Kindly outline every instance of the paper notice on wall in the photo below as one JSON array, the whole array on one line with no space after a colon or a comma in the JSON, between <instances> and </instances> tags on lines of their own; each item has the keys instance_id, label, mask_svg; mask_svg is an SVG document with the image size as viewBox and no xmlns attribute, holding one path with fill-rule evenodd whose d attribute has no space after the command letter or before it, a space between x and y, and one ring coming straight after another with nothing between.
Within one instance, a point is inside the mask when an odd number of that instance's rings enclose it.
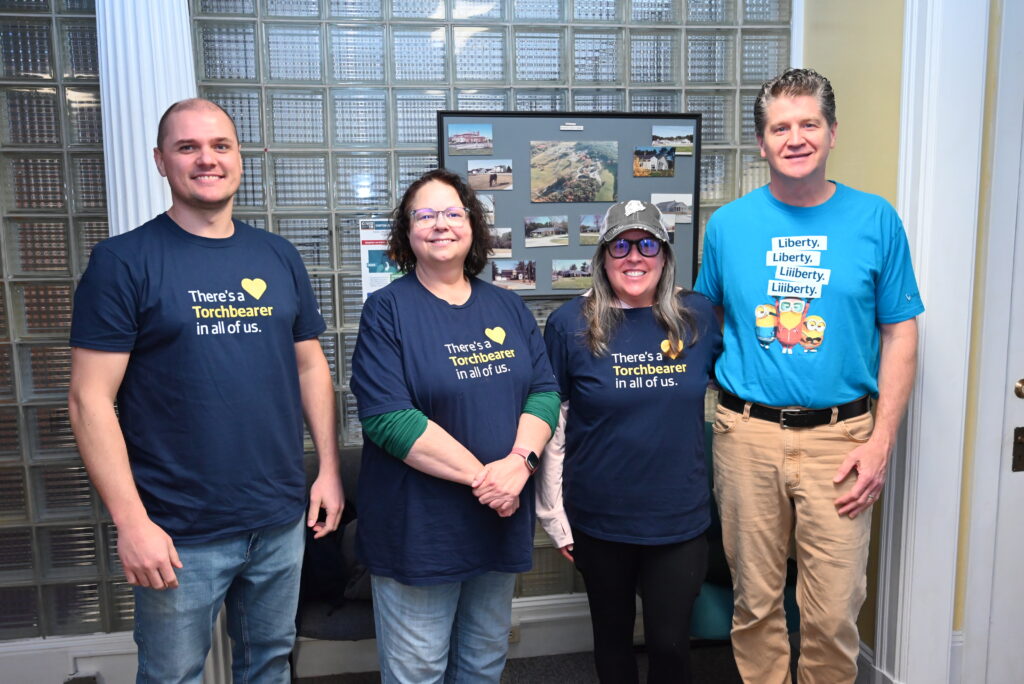
<instances>
[{"instance_id":1,"label":"paper notice on wall","mask_svg":"<svg viewBox=\"0 0 1024 684\"><path fill-rule=\"evenodd\" d=\"M363 297L363 302L373 292L384 287L393 280L401 276L397 264L387 256L387 243L390 230L390 220L382 217L372 219L360 219L359 224L360 258L361 281Z\"/></svg>"}]
</instances>

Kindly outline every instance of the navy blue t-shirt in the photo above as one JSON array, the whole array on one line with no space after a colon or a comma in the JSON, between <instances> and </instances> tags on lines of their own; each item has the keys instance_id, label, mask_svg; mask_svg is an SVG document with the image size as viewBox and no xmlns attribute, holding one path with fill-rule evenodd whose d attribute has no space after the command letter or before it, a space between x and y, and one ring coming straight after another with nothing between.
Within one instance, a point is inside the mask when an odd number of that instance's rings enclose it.
<instances>
[{"instance_id":1,"label":"navy blue t-shirt","mask_svg":"<svg viewBox=\"0 0 1024 684\"><path fill-rule=\"evenodd\" d=\"M428 292L413 272L371 295L364 306L353 360L351 388L358 401L360 419L404 409L418 409L468 449L484 464L506 457L514 445L519 420L529 393L558 391L535 320L518 296L475 278L471 280L472 292L465 305L451 305ZM532 481L521 492L519 510L509 518L500 518L494 510L480 504L469 487L419 472L365 439L358 494L360 521L357 534L357 553L371 572L412 586L461 581L488 571L521 572L531 568L534 521L534 499Z\"/></svg>"},{"instance_id":2,"label":"navy blue t-shirt","mask_svg":"<svg viewBox=\"0 0 1024 684\"><path fill-rule=\"evenodd\" d=\"M178 543L199 543L254 529L293 522L300 517L306 501L303 463L303 422L294 343L317 337L325 328L304 266L295 248L286 240L236 221L232 237L212 239L191 235L163 214L134 230L97 244L75 295L70 346L131 354L117 397L120 423L126 440L134 479L149 516Z\"/></svg>"},{"instance_id":3,"label":"navy blue t-shirt","mask_svg":"<svg viewBox=\"0 0 1024 684\"><path fill-rule=\"evenodd\" d=\"M700 333L694 345L685 340L682 351L672 350L650 307L623 310L623 319L611 338L608 356L593 357L582 335L587 326L582 314L583 296L567 302L549 317L544 336L552 366L561 387L561 400L570 402L566 425L563 477L563 501L571 526L597 538L624 543L667 544L691 539L706 529L710 522L709 497L704 454L704 397L714 361L721 348L721 334L710 302L701 294L680 295L685 306L694 313Z\"/></svg>"}]
</instances>

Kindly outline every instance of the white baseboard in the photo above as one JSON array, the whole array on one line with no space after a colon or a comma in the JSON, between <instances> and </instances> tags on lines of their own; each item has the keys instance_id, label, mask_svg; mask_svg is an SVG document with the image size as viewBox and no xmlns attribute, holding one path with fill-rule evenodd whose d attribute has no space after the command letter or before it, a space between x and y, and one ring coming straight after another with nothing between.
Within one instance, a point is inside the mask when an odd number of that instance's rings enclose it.
<instances>
[{"instance_id":1,"label":"white baseboard","mask_svg":"<svg viewBox=\"0 0 1024 684\"><path fill-rule=\"evenodd\" d=\"M954 630L951 635L950 652L950 673L949 682L952 684L958 684L968 681L964 679L964 657L965 635L963 630Z\"/></svg>"},{"instance_id":2,"label":"white baseboard","mask_svg":"<svg viewBox=\"0 0 1024 684\"><path fill-rule=\"evenodd\" d=\"M72 674L102 673L104 684L129 684L135 680L136 668L136 648L130 632L0 641L0 680L7 682L62 682Z\"/></svg>"}]
</instances>

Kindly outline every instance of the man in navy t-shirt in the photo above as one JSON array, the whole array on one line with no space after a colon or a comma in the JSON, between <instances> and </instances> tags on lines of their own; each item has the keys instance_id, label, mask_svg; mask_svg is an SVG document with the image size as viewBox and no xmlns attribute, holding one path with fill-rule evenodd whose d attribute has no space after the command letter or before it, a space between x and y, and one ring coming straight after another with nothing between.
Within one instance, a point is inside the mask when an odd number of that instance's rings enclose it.
<instances>
[{"instance_id":1,"label":"man in navy t-shirt","mask_svg":"<svg viewBox=\"0 0 1024 684\"><path fill-rule=\"evenodd\" d=\"M231 213L242 170L237 133L229 115L212 102L195 98L172 104L160 121L154 158L172 193L171 209L140 227L97 244L76 294L71 334L72 360L69 411L82 459L117 529L118 553L128 582L134 586L138 682L199 681L211 640L211 628L223 602L226 606L235 681L288 682L305 523L320 537L337 528L344 500L338 473L333 384L318 338L325 328L302 259L287 240L232 220ZM321 462L307 510L303 462L304 416Z\"/></svg>"}]
</instances>

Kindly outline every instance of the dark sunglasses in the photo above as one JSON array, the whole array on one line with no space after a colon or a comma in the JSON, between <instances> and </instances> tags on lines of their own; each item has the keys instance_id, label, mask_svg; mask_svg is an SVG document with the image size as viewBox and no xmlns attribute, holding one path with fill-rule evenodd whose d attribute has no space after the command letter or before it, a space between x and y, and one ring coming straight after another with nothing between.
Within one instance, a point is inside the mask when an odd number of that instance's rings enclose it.
<instances>
[{"instance_id":1,"label":"dark sunglasses","mask_svg":"<svg viewBox=\"0 0 1024 684\"><path fill-rule=\"evenodd\" d=\"M613 258L618 259L625 258L630 252L633 246L635 245L640 255L647 257L655 257L661 252L661 241L651 237L646 237L633 240L622 238L615 239L606 245L608 254Z\"/></svg>"}]
</instances>

